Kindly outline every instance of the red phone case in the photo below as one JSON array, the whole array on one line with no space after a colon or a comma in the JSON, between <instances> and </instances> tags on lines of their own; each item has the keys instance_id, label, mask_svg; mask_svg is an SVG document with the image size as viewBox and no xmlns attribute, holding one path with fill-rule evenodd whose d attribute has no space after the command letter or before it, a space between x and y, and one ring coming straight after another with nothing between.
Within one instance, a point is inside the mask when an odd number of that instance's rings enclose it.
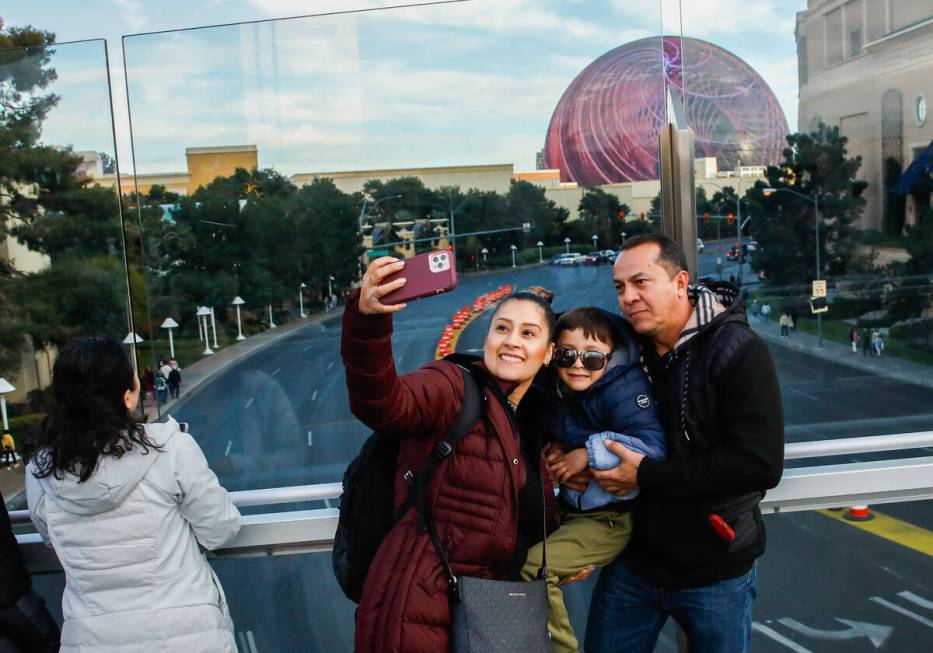
<instances>
[{"instance_id":1,"label":"red phone case","mask_svg":"<svg viewBox=\"0 0 933 653\"><path fill-rule=\"evenodd\" d=\"M405 267L401 270L388 276L383 280L382 284L386 284L398 278L403 277L407 280L405 286L382 297L381 302L387 305L394 305L450 291L456 287L457 283L455 260L453 252L448 250L436 250L409 258L405 262Z\"/></svg>"}]
</instances>

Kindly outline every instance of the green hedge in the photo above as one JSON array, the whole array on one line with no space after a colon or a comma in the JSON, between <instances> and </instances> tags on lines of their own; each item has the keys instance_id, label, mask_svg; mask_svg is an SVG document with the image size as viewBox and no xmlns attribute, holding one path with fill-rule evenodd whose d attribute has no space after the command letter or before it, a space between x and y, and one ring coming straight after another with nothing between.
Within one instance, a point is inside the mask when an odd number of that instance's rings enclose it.
<instances>
[{"instance_id":1,"label":"green hedge","mask_svg":"<svg viewBox=\"0 0 933 653\"><path fill-rule=\"evenodd\" d=\"M10 431L16 444L16 449L18 453L22 452L23 441L34 429L38 429L47 415L44 413L34 413L10 418L9 421Z\"/></svg>"}]
</instances>

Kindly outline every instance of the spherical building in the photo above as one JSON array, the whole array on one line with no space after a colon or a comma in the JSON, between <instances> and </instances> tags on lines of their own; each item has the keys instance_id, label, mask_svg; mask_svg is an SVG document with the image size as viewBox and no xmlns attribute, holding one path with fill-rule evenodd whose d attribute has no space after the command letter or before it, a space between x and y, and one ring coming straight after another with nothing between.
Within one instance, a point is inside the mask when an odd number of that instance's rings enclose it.
<instances>
[{"instance_id":1,"label":"spherical building","mask_svg":"<svg viewBox=\"0 0 933 653\"><path fill-rule=\"evenodd\" d=\"M773 92L757 72L731 52L703 40L668 36L647 38L625 44L601 56L583 70L564 92L551 118L545 145L544 160L546 167L561 170L561 181L574 181L586 187L619 182L658 179L658 132L667 122L665 82L685 99L687 122L695 135L695 157L716 157L720 170L734 170L738 160L743 165L767 165L781 160L788 128L785 116Z\"/></svg>"}]
</instances>

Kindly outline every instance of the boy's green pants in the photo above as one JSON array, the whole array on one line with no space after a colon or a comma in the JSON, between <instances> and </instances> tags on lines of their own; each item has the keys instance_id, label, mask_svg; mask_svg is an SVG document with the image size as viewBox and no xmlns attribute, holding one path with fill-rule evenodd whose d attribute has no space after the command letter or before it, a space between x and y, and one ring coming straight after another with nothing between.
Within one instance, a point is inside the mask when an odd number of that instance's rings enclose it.
<instances>
[{"instance_id":1,"label":"boy's green pants","mask_svg":"<svg viewBox=\"0 0 933 653\"><path fill-rule=\"evenodd\" d=\"M549 629L555 653L578 653L578 644L564 602L560 586L563 581L590 566L603 566L614 560L627 544L632 534L632 514L607 511L582 513L564 513L559 528L547 538L547 575L549 606ZM522 570L522 577L527 580L535 579L541 565L542 547L540 543L529 549L527 560Z\"/></svg>"}]
</instances>

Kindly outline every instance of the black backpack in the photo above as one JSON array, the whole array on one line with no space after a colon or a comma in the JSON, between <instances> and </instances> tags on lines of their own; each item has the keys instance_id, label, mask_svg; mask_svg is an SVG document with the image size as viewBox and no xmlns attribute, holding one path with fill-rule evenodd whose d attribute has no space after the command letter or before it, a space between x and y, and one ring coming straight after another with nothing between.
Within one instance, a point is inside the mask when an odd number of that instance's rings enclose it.
<instances>
[{"instance_id":1,"label":"black backpack","mask_svg":"<svg viewBox=\"0 0 933 653\"><path fill-rule=\"evenodd\" d=\"M436 444L429 456L417 471L407 470L403 475L409 487L408 495L396 515L394 504L399 444L398 435L378 432L372 434L364 443L359 454L349 465L344 475L339 518L334 541L332 559L335 576L346 596L354 602L359 602L367 573L379 547L395 524L414 506L420 505L420 493L427 487L431 477L443 460L452 453L457 442L471 430L482 415L484 396L468 367L457 364L465 382L460 412L446 436Z\"/></svg>"}]
</instances>

